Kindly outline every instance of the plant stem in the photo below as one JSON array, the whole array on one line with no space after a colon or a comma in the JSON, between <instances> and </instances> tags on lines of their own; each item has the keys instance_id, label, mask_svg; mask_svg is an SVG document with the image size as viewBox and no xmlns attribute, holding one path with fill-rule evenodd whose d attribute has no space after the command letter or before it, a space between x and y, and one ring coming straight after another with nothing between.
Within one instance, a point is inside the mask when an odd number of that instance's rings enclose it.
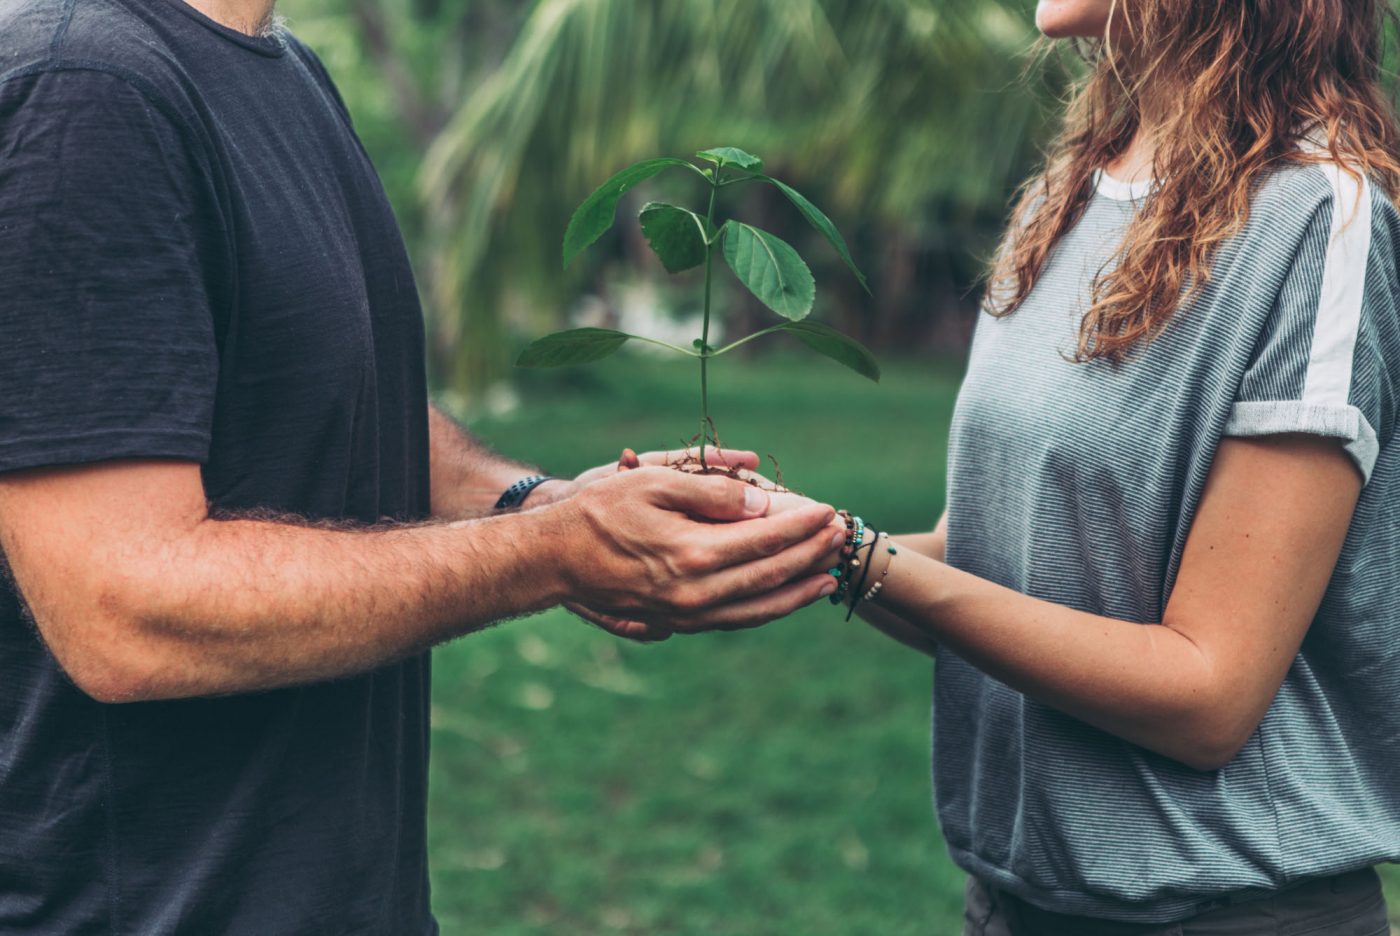
<instances>
[{"instance_id":1,"label":"plant stem","mask_svg":"<svg viewBox=\"0 0 1400 936\"><path fill-rule=\"evenodd\" d=\"M711 423L708 412L707 368L710 352L708 341L711 309L713 256L715 244L707 241L713 228L716 198L720 184L720 177L723 163L716 165L711 178L711 190L706 220L706 234L705 289L700 359L702 415L700 437L700 460L702 471L706 468L706 445L709 440Z\"/></svg>"}]
</instances>

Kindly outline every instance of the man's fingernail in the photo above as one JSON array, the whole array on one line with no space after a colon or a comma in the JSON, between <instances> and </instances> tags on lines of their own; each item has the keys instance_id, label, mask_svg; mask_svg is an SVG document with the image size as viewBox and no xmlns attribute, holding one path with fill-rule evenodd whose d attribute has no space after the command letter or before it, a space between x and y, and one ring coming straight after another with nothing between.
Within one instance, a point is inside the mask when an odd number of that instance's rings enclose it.
<instances>
[{"instance_id":1,"label":"man's fingernail","mask_svg":"<svg viewBox=\"0 0 1400 936\"><path fill-rule=\"evenodd\" d=\"M828 580L822 587L820 593L820 597L826 597L834 593L839 584L836 581L828 576Z\"/></svg>"},{"instance_id":2,"label":"man's fingernail","mask_svg":"<svg viewBox=\"0 0 1400 936\"><path fill-rule=\"evenodd\" d=\"M761 514L767 511L769 501L768 495L757 488L747 485L745 492L745 510L750 513Z\"/></svg>"},{"instance_id":3,"label":"man's fingernail","mask_svg":"<svg viewBox=\"0 0 1400 936\"><path fill-rule=\"evenodd\" d=\"M838 532L831 538L831 547L836 548L842 546L845 540L845 532Z\"/></svg>"}]
</instances>

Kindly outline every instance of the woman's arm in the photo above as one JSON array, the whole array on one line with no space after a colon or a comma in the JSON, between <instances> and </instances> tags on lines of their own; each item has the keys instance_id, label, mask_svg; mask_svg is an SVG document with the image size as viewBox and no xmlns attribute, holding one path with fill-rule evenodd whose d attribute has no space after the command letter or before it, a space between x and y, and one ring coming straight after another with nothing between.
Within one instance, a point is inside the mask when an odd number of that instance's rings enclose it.
<instances>
[{"instance_id":1,"label":"woman's arm","mask_svg":"<svg viewBox=\"0 0 1400 936\"><path fill-rule=\"evenodd\" d=\"M928 533L900 535L895 538L899 548L913 551L940 562L945 561L948 517L946 508L933 531Z\"/></svg>"},{"instance_id":2,"label":"woman's arm","mask_svg":"<svg viewBox=\"0 0 1400 936\"><path fill-rule=\"evenodd\" d=\"M1205 771L1227 763L1254 731L1277 692L1317 611L1340 552L1362 486L1358 473L1337 442L1316 437L1291 435L1251 439L1225 439L1221 444L1187 542L1175 587L1160 625L1130 623L1065 608L995 585L912 550L874 555L873 577L892 559L878 605L1025 695L1144 747Z\"/></svg>"},{"instance_id":3,"label":"woman's arm","mask_svg":"<svg viewBox=\"0 0 1400 936\"><path fill-rule=\"evenodd\" d=\"M938 644L927 632L885 608L872 603L859 605L859 614L866 622L898 642L915 650L933 656ZM931 533L902 535L894 538L897 548L922 555L942 563L945 557L947 526L947 514L946 509Z\"/></svg>"}]
</instances>

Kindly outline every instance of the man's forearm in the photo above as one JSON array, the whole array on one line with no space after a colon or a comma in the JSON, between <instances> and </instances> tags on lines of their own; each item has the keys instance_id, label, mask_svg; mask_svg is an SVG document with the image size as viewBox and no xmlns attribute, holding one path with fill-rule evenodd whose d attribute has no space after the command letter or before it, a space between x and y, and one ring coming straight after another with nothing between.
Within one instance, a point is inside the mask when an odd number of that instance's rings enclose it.
<instances>
[{"instance_id":1,"label":"man's forearm","mask_svg":"<svg viewBox=\"0 0 1400 936\"><path fill-rule=\"evenodd\" d=\"M127 570L124 578L105 587L103 606L112 633L104 654L68 654L69 660L93 660L92 673L71 673L89 692L108 701L196 696L258 690L328 679L364 671L505 618L549 607L562 598L552 568L559 535L546 512L482 520L373 530L336 530L251 520L203 520L186 534L115 557L109 567Z\"/></svg>"},{"instance_id":2,"label":"man's forearm","mask_svg":"<svg viewBox=\"0 0 1400 936\"><path fill-rule=\"evenodd\" d=\"M553 606L564 598L640 620L661 617L690 629L742 626L780 616L815 599L831 578L811 574L832 542L832 509L817 504L767 519L768 496L735 481L644 467L601 480L562 503L491 518L383 528L333 528L264 519L210 519L198 464L182 462L129 461L0 474L0 545L41 636L78 688L105 702L255 691L359 673L500 619Z\"/></svg>"},{"instance_id":3,"label":"man's forearm","mask_svg":"<svg viewBox=\"0 0 1400 936\"><path fill-rule=\"evenodd\" d=\"M431 496L432 516L443 519L457 519L488 516L501 494L518 480L540 472L532 467L502 456L477 440L454 420L434 406L429 405Z\"/></svg>"}]
</instances>

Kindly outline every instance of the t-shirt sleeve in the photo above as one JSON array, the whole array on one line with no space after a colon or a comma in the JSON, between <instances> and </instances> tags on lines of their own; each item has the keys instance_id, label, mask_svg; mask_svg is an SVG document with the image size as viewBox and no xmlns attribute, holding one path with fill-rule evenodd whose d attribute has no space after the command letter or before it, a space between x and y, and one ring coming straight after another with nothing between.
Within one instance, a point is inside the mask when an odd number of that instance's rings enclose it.
<instances>
[{"instance_id":1,"label":"t-shirt sleeve","mask_svg":"<svg viewBox=\"0 0 1400 936\"><path fill-rule=\"evenodd\" d=\"M210 178L182 124L124 79L100 71L68 70L10 79L0 86L0 420L0 471L136 457L161 457L202 461L207 457L218 363L207 267L217 250L210 233Z\"/></svg>"},{"instance_id":2,"label":"t-shirt sleeve","mask_svg":"<svg viewBox=\"0 0 1400 936\"><path fill-rule=\"evenodd\" d=\"M1339 439L1368 482L1382 446L1388 443L1394 429L1397 385L1400 381L1400 309L1391 205L1368 182L1360 182L1334 167L1322 167L1332 181L1333 193L1312 216L1265 328L1254 348L1225 429L1226 436L1246 437L1288 433L1306 433Z\"/></svg>"}]
</instances>

